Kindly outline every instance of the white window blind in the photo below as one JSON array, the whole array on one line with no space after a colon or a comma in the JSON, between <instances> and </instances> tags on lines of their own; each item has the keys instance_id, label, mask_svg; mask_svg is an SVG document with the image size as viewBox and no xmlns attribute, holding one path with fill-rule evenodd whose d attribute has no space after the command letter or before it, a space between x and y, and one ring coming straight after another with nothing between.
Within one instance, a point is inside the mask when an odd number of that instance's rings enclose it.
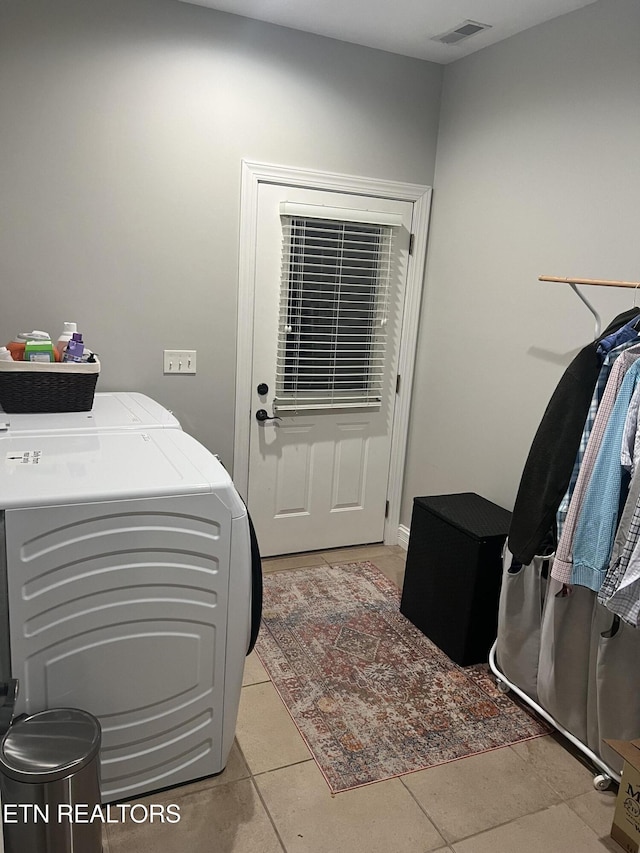
<instances>
[{"instance_id":1,"label":"white window blind","mask_svg":"<svg viewBox=\"0 0 640 853\"><path fill-rule=\"evenodd\" d=\"M280 411L296 411L313 409L378 407L383 396L392 251L393 225L313 216L283 215L283 253L277 361L275 407Z\"/></svg>"}]
</instances>

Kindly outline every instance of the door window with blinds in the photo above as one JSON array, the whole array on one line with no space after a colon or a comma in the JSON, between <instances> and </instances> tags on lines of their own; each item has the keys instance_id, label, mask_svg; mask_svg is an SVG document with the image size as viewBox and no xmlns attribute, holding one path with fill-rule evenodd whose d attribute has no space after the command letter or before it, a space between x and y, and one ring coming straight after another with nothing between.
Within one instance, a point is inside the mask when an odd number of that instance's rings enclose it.
<instances>
[{"instance_id":1,"label":"door window with blinds","mask_svg":"<svg viewBox=\"0 0 640 853\"><path fill-rule=\"evenodd\" d=\"M328 208L309 214L306 206L284 203L281 207L283 246L275 405L280 412L332 408L372 408L380 405L383 394L394 230L399 223L394 215L363 211L354 212L352 219L348 211Z\"/></svg>"}]
</instances>

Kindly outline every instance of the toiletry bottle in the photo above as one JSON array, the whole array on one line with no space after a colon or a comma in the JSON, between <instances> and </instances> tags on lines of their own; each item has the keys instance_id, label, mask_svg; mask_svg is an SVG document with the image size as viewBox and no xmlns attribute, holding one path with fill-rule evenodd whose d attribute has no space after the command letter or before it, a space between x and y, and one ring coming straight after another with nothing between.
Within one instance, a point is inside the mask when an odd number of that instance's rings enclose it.
<instances>
[{"instance_id":1,"label":"toiletry bottle","mask_svg":"<svg viewBox=\"0 0 640 853\"><path fill-rule=\"evenodd\" d=\"M63 360L64 351L74 332L77 332L77 323L65 321L63 325L63 330L56 343L55 347L61 360Z\"/></svg>"},{"instance_id":2,"label":"toiletry bottle","mask_svg":"<svg viewBox=\"0 0 640 853\"><path fill-rule=\"evenodd\" d=\"M63 362L81 362L84 349L84 344L82 338L82 333L74 332L66 347L63 357Z\"/></svg>"},{"instance_id":3,"label":"toiletry bottle","mask_svg":"<svg viewBox=\"0 0 640 853\"><path fill-rule=\"evenodd\" d=\"M26 340L22 340L20 335L16 335L7 345L7 350L11 353L13 360L19 361L23 360L24 351Z\"/></svg>"}]
</instances>

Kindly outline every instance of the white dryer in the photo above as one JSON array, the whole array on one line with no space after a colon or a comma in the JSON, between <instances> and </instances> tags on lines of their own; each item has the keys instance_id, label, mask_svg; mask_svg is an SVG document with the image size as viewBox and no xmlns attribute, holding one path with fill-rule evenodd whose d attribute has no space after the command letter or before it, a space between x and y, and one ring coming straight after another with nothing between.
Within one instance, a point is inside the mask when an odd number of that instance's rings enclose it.
<instances>
[{"instance_id":1,"label":"white dryer","mask_svg":"<svg viewBox=\"0 0 640 853\"><path fill-rule=\"evenodd\" d=\"M234 736L245 656L256 637L260 613L261 582L259 556L247 512L226 470L206 448L178 428L153 429L6 435L0 442L0 564L7 581L0 586L3 661L1 676L18 678L21 685L16 714L58 707L77 707L95 714L102 724L101 776L103 802L115 802L224 770Z\"/></svg>"},{"instance_id":2,"label":"white dryer","mask_svg":"<svg viewBox=\"0 0 640 853\"><path fill-rule=\"evenodd\" d=\"M0 437L21 434L67 434L118 429L181 429L181 424L173 413L154 400L143 394L136 392L107 392L95 394L92 411L83 412L10 414L0 411Z\"/></svg>"}]
</instances>

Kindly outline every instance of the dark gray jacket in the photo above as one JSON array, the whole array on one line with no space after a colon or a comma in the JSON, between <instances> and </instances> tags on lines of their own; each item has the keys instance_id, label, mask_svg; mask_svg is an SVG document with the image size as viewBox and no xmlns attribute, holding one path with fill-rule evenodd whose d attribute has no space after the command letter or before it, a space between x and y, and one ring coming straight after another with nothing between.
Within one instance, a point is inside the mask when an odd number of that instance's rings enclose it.
<instances>
[{"instance_id":1,"label":"dark gray jacket","mask_svg":"<svg viewBox=\"0 0 640 853\"><path fill-rule=\"evenodd\" d=\"M555 547L555 516L563 496L568 488L582 433L601 366L602 360L597 351L598 340L582 349L567 368L550 400L534 438L523 471L514 507L508 541L510 551L518 562L528 565L536 554L550 553ZM640 313L640 308L633 308L616 317L602 334L603 338L620 328Z\"/></svg>"}]
</instances>

